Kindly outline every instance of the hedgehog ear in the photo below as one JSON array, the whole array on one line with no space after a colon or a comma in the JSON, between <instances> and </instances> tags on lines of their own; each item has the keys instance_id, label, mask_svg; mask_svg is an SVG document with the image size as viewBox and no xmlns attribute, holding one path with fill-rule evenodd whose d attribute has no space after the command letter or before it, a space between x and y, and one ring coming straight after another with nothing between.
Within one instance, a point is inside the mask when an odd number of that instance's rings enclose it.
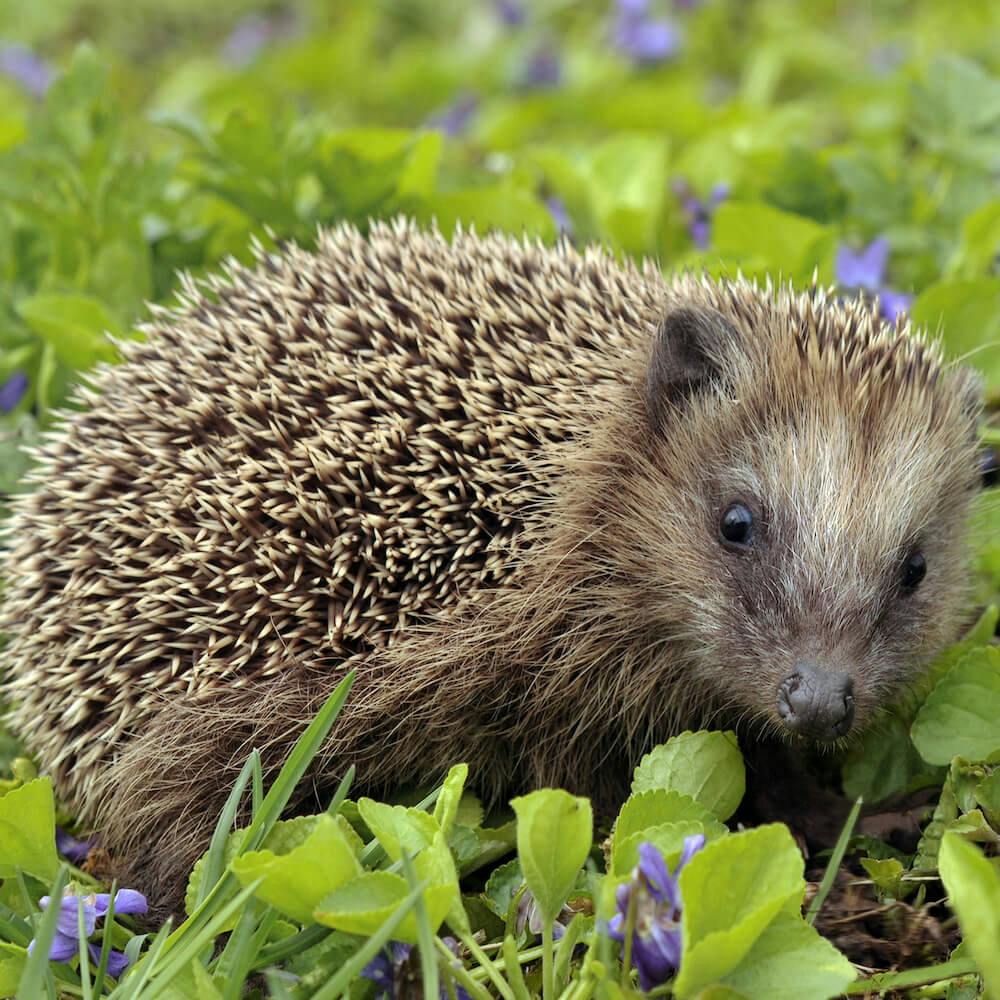
<instances>
[{"instance_id":1,"label":"hedgehog ear","mask_svg":"<svg viewBox=\"0 0 1000 1000\"><path fill-rule=\"evenodd\" d=\"M738 341L738 335L730 323L714 310L701 308L681 307L667 313L654 336L651 355L646 375L645 394L647 410L652 424L659 429L663 427L673 409L681 408L689 398L721 377L724 359Z\"/></svg>"}]
</instances>

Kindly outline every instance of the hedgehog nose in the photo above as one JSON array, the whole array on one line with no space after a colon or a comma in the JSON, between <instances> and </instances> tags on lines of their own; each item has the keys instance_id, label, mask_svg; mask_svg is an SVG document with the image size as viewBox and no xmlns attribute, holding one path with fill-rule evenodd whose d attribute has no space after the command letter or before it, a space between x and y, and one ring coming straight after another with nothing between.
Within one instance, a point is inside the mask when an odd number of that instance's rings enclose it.
<instances>
[{"instance_id":1,"label":"hedgehog nose","mask_svg":"<svg viewBox=\"0 0 1000 1000\"><path fill-rule=\"evenodd\" d=\"M854 702L851 677L845 673L826 669L815 663L800 662L793 673L780 682L778 694L778 711L786 727L790 730L820 741L832 741L844 735L850 730L854 716Z\"/></svg>"}]
</instances>

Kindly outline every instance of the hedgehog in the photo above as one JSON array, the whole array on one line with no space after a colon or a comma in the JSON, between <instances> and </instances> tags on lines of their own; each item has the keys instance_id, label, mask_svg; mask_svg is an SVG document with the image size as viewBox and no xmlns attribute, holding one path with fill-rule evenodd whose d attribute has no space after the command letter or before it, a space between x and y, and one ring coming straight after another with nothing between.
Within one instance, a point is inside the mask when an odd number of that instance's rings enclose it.
<instances>
[{"instance_id":1,"label":"hedgehog","mask_svg":"<svg viewBox=\"0 0 1000 1000\"><path fill-rule=\"evenodd\" d=\"M655 263L622 261L608 252L459 230L449 239L404 219L322 231L314 248L257 246L250 266L229 262L219 276L185 284L174 307L153 309L142 339L121 343L121 363L96 370L39 449L29 491L14 500L4 564L5 691L12 725L71 807L151 895L176 900L191 862L204 848L237 772L254 746L276 767L338 681L355 669L354 690L301 795L312 801L355 764L357 789L374 794L436 780L451 763L469 762L474 785L490 803L530 786L557 785L602 801L621 801L640 755L683 728L734 726L743 738L844 745L900 700L933 654L956 635L966 587L966 520L976 488L981 386L971 370L944 362L939 346L902 320L886 323L874 302L839 300L831 290L684 274L667 279Z\"/></svg>"}]
</instances>

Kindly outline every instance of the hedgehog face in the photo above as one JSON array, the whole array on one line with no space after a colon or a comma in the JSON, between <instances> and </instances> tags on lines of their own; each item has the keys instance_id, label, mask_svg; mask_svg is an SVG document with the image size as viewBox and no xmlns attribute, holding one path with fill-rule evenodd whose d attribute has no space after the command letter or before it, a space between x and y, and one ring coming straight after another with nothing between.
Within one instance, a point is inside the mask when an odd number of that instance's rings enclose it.
<instances>
[{"instance_id":1,"label":"hedgehog face","mask_svg":"<svg viewBox=\"0 0 1000 1000\"><path fill-rule=\"evenodd\" d=\"M932 655L953 637L965 590L965 523L979 479L975 440L976 389L965 372L945 369L926 345L860 311L830 306L840 342L791 308L804 300L787 299L754 317L716 307L693 320L691 309L682 309L679 327L667 321L660 336L674 339L659 359L664 371L684 370L681 394L651 363L646 410L657 432L658 466L672 494L655 558L674 578L660 584L662 614L688 642L692 665L708 689L718 692L722 713L820 741L836 740L864 727L883 707L892 705ZM672 359L680 351L693 362L678 366Z\"/></svg>"}]
</instances>

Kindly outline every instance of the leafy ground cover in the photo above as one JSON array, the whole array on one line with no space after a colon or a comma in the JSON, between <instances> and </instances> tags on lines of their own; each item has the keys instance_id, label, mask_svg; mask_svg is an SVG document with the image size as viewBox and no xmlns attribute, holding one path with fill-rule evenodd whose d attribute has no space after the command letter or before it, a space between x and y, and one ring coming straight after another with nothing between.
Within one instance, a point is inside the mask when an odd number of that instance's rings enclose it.
<instances>
[{"instance_id":1,"label":"leafy ground cover","mask_svg":"<svg viewBox=\"0 0 1000 1000\"><path fill-rule=\"evenodd\" d=\"M949 352L980 367L992 409L1000 407L1000 9L989 3L612 2L408 0L367 4L59 0L0 13L0 487L11 492L29 461L22 449L51 425L71 383L95 363L116 357L104 331L128 336L149 302L170 302L181 270L204 275L229 254L246 259L251 238L311 242L318 225L405 213L449 231L456 223L605 243L626 254L657 256L662 266L829 282L939 331ZM847 830L835 853L806 863L785 827L727 828L743 793L744 762L731 734L686 734L655 750L635 771L633 793L610 829L594 829L589 803L550 789L516 800L510 817L484 817L460 763L420 806L352 800L348 779L323 815L280 820L284 804L349 691L336 692L272 787L263 789L259 758L251 756L210 850L192 873L186 921L150 928L130 887L108 887L101 849L59 836L52 787L8 740L0 815L0 994L22 996L331 997L376 995L611 997L637 990L683 997L822 997L924 986L924 996L1000 996L1000 652L992 643L1000 578L1000 508L987 500L977 516L971 632L937 660L911 705L848 754L839 777L846 794L886 806ZM229 832L241 796L254 803L250 828Z\"/></svg>"}]
</instances>

